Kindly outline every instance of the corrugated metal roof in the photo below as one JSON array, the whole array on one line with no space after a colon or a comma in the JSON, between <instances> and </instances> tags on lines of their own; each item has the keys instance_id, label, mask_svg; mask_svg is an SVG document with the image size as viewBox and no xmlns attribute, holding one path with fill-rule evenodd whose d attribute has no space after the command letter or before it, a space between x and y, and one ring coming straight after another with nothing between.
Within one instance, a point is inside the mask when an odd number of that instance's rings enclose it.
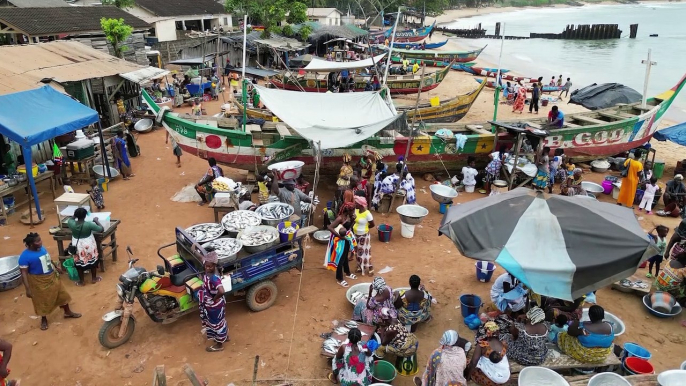
<instances>
[{"instance_id":1,"label":"corrugated metal roof","mask_svg":"<svg viewBox=\"0 0 686 386\"><path fill-rule=\"evenodd\" d=\"M150 80L159 78L169 73L170 71L150 66L150 67L140 69L125 73L118 74L123 78L135 83L144 83L150 81Z\"/></svg>"},{"instance_id":2,"label":"corrugated metal roof","mask_svg":"<svg viewBox=\"0 0 686 386\"><path fill-rule=\"evenodd\" d=\"M53 41L55 42L27 45L12 45L0 46L0 73L0 94L32 89L42 85L40 81L45 78L52 79L61 83L116 75L145 68L137 64L119 59L75 41Z\"/></svg>"}]
</instances>

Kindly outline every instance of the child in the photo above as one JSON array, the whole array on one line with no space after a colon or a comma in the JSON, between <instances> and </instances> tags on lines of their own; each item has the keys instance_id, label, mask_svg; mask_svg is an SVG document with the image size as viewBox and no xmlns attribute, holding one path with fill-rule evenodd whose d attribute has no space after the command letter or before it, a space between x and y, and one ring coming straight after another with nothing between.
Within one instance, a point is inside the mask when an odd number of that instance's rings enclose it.
<instances>
[{"instance_id":1,"label":"child","mask_svg":"<svg viewBox=\"0 0 686 386\"><path fill-rule=\"evenodd\" d=\"M269 179L266 175L257 175L256 179L258 186L258 199L260 204L267 204L269 197L269 189L268 185Z\"/></svg>"},{"instance_id":2,"label":"child","mask_svg":"<svg viewBox=\"0 0 686 386\"><path fill-rule=\"evenodd\" d=\"M104 203L104 199L102 193L102 192L95 179L91 179L90 183L91 189L86 192L89 193L97 208L97 209L101 210L105 208Z\"/></svg>"},{"instance_id":3,"label":"child","mask_svg":"<svg viewBox=\"0 0 686 386\"><path fill-rule=\"evenodd\" d=\"M333 202L328 200L326 209L324 211L323 229L327 229L329 225L335 221L337 216L332 207L333 206Z\"/></svg>"},{"instance_id":4,"label":"child","mask_svg":"<svg viewBox=\"0 0 686 386\"><path fill-rule=\"evenodd\" d=\"M252 202L251 199L251 192L247 192L239 198L239 210L249 210L254 211L257 207L257 205Z\"/></svg>"},{"instance_id":5,"label":"child","mask_svg":"<svg viewBox=\"0 0 686 386\"><path fill-rule=\"evenodd\" d=\"M572 176L573 174L574 169L576 168L574 162L573 164L573 160L570 158L568 158L566 162L566 167L568 176Z\"/></svg>"},{"instance_id":6,"label":"child","mask_svg":"<svg viewBox=\"0 0 686 386\"><path fill-rule=\"evenodd\" d=\"M180 147L174 137L170 134L168 130L165 130L166 135L165 142L166 143L170 142L169 141L170 136L171 138L173 154L177 157L177 167L181 168L181 163L180 158L182 154L182 151Z\"/></svg>"},{"instance_id":7,"label":"child","mask_svg":"<svg viewBox=\"0 0 686 386\"><path fill-rule=\"evenodd\" d=\"M563 314L559 314L555 319L555 323L551 325L550 330L548 334L548 340L553 343L556 343L559 332L565 332L569 329L567 323L568 319L567 316Z\"/></svg>"},{"instance_id":8,"label":"child","mask_svg":"<svg viewBox=\"0 0 686 386\"><path fill-rule=\"evenodd\" d=\"M657 177L651 177L649 181L646 185L642 199L639 206L639 211L643 211L644 207L648 215L652 214L651 210L655 195L659 188L657 184Z\"/></svg>"},{"instance_id":9,"label":"child","mask_svg":"<svg viewBox=\"0 0 686 386\"><path fill-rule=\"evenodd\" d=\"M12 353L12 345L8 342L4 340L0 339L0 386L19 386L19 381L15 380L8 380L6 377L9 375L10 371L7 367L11 357Z\"/></svg>"},{"instance_id":10,"label":"child","mask_svg":"<svg viewBox=\"0 0 686 386\"><path fill-rule=\"evenodd\" d=\"M652 273L653 265L656 265L655 276L657 276L660 270L660 265L663 259L667 244L667 236L670 229L663 225L658 225L653 229L656 231L656 235L651 232L650 231L649 235L655 242L659 252L654 256L649 259L649 268L646 277L651 278L653 277Z\"/></svg>"}]
</instances>

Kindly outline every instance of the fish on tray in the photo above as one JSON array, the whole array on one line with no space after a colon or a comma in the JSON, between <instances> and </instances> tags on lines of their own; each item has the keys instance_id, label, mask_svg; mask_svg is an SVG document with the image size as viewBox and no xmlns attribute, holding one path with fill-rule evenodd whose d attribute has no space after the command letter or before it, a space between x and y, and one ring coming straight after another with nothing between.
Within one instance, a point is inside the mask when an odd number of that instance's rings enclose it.
<instances>
[{"instance_id":1,"label":"fish on tray","mask_svg":"<svg viewBox=\"0 0 686 386\"><path fill-rule=\"evenodd\" d=\"M209 242L202 245L203 248L213 247L219 258L226 258L234 255L239 252L242 246L240 242L235 239L231 238L220 238Z\"/></svg>"},{"instance_id":2,"label":"fish on tray","mask_svg":"<svg viewBox=\"0 0 686 386\"><path fill-rule=\"evenodd\" d=\"M225 215L222 219L222 225L226 230L235 232L250 228L261 224L261 217L254 212L245 210L236 210Z\"/></svg>"},{"instance_id":3,"label":"fish on tray","mask_svg":"<svg viewBox=\"0 0 686 386\"><path fill-rule=\"evenodd\" d=\"M292 215L294 211L293 207L287 204L281 203L272 203L263 205L257 208L256 211L263 219L272 220L283 219L288 217Z\"/></svg>"},{"instance_id":4,"label":"fish on tray","mask_svg":"<svg viewBox=\"0 0 686 386\"><path fill-rule=\"evenodd\" d=\"M189 234L194 240L200 243L207 242L219 238L225 231L222 224L212 223L195 224L184 231Z\"/></svg>"},{"instance_id":5,"label":"fish on tray","mask_svg":"<svg viewBox=\"0 0 686 386\"><path fill-rule=\"evenodd\" d=\"M252 246L257 246L265 244L272 242L276 240L278 236L271 231L264 229L245 233L241 235L239 240L245 245Z\"/></svg>"}]
</instances>

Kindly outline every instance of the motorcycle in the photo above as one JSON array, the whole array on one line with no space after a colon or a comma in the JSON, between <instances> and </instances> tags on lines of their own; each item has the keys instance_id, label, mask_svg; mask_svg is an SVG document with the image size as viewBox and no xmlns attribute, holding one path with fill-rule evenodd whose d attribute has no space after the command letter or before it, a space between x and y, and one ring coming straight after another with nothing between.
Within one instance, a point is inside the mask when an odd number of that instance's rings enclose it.
<instances>
[{"instance_id":1,"label":"motorcycle","mask_svg":"<svg viewBox=\"0 0 686 386\"><path fill-rule=\"evenodd\" d=\"M157 266L156 271L148 271L144 268L134 266L140 260L135 258L131 249L128 245L126 249L129 258L127 271L122 274L116 287L118 298L118 304L114 311L109 312L102 317L104 322L99 332L99 340L102 346L111 349L121 346L129 340L134 333L136 322L133 312L134 303L136 298L149 317L155 322L165 324L171 323L183 316L194 311L198 308L197 293L202 286L202 281L197 277L201 273L189 268L177 274L170 274L161 266Z\"/></svg>"}]
</instances>

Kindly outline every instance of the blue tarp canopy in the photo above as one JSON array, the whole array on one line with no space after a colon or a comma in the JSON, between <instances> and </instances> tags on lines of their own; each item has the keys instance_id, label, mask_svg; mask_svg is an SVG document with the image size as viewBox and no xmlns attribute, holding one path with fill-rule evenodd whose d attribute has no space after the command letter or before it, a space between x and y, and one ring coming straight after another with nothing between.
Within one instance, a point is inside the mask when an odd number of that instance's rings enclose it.
<instances>
[{"instance_id":1,"label":"blue tarp canopy","mask_svg":"<svg viewBox=\"0 0 686 386\"><path fill-rule=\"evenodd\" d=\"M658 131L652 136L659 141L665 141L669 140L683 146L686 146L686 122L678 124Z\"/></svg>"},{"instance_id":2,"label":"blue tarp canopy","mask_svg":"<svg viewBox=\"0 0 686 386\"><path fill-rule=\"evenodd\" d=\"M37 89L13 93L0 96L0 133L21 145L23 149L27 172L32 170L32 163L31 146L38 144L97 122L99 118L96 111L46 85ZM31 172L28 176L36 206L38 217L42 218L35 183Z\"/></svg>"}]
</instances>

